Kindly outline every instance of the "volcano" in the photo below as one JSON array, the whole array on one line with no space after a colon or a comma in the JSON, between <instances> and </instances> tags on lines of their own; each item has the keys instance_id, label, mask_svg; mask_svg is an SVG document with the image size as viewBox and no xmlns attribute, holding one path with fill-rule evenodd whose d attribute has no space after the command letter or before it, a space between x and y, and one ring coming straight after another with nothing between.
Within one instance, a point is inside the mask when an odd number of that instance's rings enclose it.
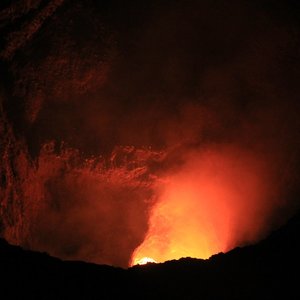
<instances>
[{"instance_id":1,"label":"volcano","mask_svg":"<svg viewBox=\"0 0 300 300\"><path fill-rule=\"evenodd\" d=\"M242 289L251 295L284 295L284 289L296 291L294 273L290 281L282 276L291 264L296 269L298 240L287 233L291 229L276 232L300 210L300 118L299 2L292 0L223 1L169 0L163 1L77 0L20 0L0 2L0 234L3 251L3 267L11 281L20 270L28 287L15 279L25 292L47 297L54 293L90 295L87 285L96 293L110 294L104 287L115 284L124 292L112 290L113 296L146 294L154 297L169 293L187 298L189 293L197 292L199 278L204 297L212 294L243 298ZM37 281L36 294L31 281ZM96 281L103 283L97 291ZM54 283L53 292L48 282ZM213 289L214 280L219 288Z\"/></svg>"}]
</instances>

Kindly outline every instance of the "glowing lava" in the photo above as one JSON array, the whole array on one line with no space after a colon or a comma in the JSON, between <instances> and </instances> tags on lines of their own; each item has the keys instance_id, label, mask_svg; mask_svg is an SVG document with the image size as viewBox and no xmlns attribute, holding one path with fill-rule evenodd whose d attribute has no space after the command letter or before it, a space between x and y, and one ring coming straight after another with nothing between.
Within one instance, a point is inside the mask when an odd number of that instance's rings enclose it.
<instances>
[{"instance_id":1,"label":"glowing lava","mask_svg":"<svg viewBox=\"0 0 300 300\"><path fill-rule=\"evenodd\" d=\"M133 265L144 265L150 263L155 263L157 262L153 259L149 257L143 257L143 258L136 260L133 262Z\"/></svg>"}]
</instances>

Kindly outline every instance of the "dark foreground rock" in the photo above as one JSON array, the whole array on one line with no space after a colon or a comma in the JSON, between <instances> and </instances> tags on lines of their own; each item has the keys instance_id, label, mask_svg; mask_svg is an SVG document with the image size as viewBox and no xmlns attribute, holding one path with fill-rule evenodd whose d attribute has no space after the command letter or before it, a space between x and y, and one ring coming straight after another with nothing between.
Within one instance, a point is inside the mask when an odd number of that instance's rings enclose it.
<instances>
[{"instance_id":1,"label":"dark foreground rock","mask_svg":"<svg viewBox=\"0 0 300 300\"><path fill-rule=\"evenodd\" d=\"M300 245L299 239L300 215L298 214L280 229L272 233L269 237L255 245L235 249L225 254L221 253L213 256L208 260L184 258L159 264L151 264L124 269L105 265L99 265L77 261L65 261L52 257L47 254L25 250L20 247L11 245L4 240L0 240L0 259L1 299L120 299L124 298L149 299L299 299L300 295L299 285Z\"/></svg>"}]
</instances>

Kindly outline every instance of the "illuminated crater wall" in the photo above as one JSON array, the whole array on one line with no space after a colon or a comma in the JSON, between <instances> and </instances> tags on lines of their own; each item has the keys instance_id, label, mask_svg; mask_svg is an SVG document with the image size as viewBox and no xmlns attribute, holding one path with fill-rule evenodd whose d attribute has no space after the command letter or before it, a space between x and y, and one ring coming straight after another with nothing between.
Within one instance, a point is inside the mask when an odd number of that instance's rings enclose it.
<instances>
[{"instance_id":1,"label":"illuminated crater wall","mask_svg":"<svg viewBox=\"0 0 300 300\"><path fill-rule=\"evenodd\" d=\"M133 1L126 3L119 1L74 1L20 1L1 4L1 63L2 71L0 124L1 140L0 148L1 170L0 199L1 235L11 242L32 249L40 250L65 259L77 259L126 267L148 257L158 262L185 256L206 258L215 253L258 241L288 218L299 205L298 195L299 183L299 53L299 24L293 13L299 7L290 1L279 1L276 6L263 1L233 1L229 3L202 1L164 1Z\"/></svg>"}]
</instances>

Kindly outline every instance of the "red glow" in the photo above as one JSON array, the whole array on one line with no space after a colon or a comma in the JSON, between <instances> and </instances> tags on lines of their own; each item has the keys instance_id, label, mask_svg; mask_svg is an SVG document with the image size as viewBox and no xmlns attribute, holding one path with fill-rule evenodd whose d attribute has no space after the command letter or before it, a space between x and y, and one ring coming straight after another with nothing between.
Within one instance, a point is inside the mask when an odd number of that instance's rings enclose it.
<instances>
[{"instance_id":1,"label":"red glow","mask_svg":"<svg viewBox=\"0 0 300 300\"><path fill-rule=\"evenodd\" d=\"M158 262L162 262L183 257L209 258L212 254L228 250L239 243L253 241L257 236L263 222L261 214L264 208L262 199L270 196L268 188L263 179L265 174L263 164L245 152L229 149L213 151L192 154L188 157L187 162L177 173L169 176L163 185L159 200L152 210L148 232L144 241L135 251L132 257L132 262L135 262L146 256L151 257Z\"/></svg>"}]
</instances>

